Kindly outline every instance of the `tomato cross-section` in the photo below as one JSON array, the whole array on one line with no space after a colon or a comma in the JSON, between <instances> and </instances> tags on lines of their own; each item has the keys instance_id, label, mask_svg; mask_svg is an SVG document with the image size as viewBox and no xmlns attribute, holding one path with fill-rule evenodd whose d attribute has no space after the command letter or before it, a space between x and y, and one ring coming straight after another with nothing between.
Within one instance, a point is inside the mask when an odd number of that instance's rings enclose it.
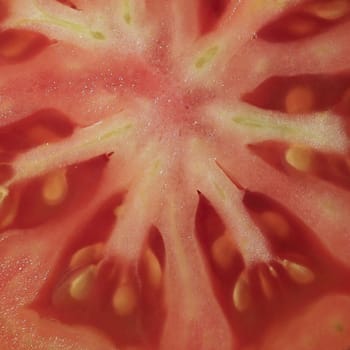
<instances>
[{"instance_id":1,"label":"tomato cross-section","mask_svg":"<svg viewBox=\"0 0 350 350\"><path fill-rule=\"evenodd\" d=\"M350 69L349 58L350 0L219 0L168 1L154 0L0 0L0 348L8 350L50 349L113 350L207 350L348 349L350 345L349 219L350 203Z\"/></svg>"}]
</instances>

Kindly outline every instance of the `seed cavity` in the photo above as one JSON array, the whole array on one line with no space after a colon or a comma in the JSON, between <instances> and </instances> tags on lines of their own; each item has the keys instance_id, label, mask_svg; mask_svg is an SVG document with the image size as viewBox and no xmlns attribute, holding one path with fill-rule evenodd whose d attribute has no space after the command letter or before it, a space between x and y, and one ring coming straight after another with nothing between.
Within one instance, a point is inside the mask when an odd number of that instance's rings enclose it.
<instances>
[{"instance_id":1,"label":"seed cavity","mask_svg":"<svg viewBox=\"0 0 350 350\"><path fill-rule=\"evenodd\" d=\"M235 254L235 250L232 242L226 233L223 235L219 236L213 243L211 247L211 255L215 264L220 268L224 270L225 270L229 269L232 265L234 260Z\"/></svg>"},{"instance_id":2,"label":"seed cavity","mask_svg":"<svg viewBox=\"0 0 350 350\"><path fill-rule=\"evenodd\" d=\"M292 167L299 171L303 172L307 172L311 169L313 161L313 151L309 148L305 146L301 145L291 145L287 150L285 154L285 159L288 164Z\"/></svg>"},{"instance_id":3,"label":"seed cavity","mask_svg":"<svg viewBox=\"0 0 350 350\"><path fill-rule=\"evenodd\" d=\"M112 300L113 308L115 312L118 316L124 317L129 316L136 310L138 299L136 292L133 286L125 284L118 286L113 296Z\"/></svg>"},{"instance_id":4,"label":"seed cavity","mask_svg":"<svg viewBox=\"0 0 350 350\"><path fill-rule=\"evenodd\" d=\"M45 143L56 142L60 140L60 136L54 132L54 131L43 125L38 124L33 126L27 130L26 135L30 141L34 144L41 144Z\"/></svg>"},{"instance_id":5,"label":"seed cavity","mask_svg":"<svg viewBox=\"0 0 350 350\"><path fill-rule=\"evenodd\" d=\"M328 20L332 21L340 19L346 15L350 12L350 2L347 0L334 0L332 1L319 1L315 3L310 4L306 9L307 12L312 14L322 19Z\"/></svg>"},{"instance_id":6,"label":"seed cavity","mask_svg":"<svg viewBox=\"0 0 350 350\"><path fill-rule=\"evenodd\" d=\"M60 170L52 173L48 175L45 179L42 189L42 196L46 203L51 206L54 206L62 203L66 196L68 191L68 184L66 176L66 170Z\"/></svg>"},{"instance_id":7,"label":"seed cavity","mask_svg":"<svg viewBox=\"0 0 350 350\"><path fill-rule=\"evenodd\" d=\"M279 238L284 239L288 238L290 229L289 225L287 221L283 216L278 213L274 211L266 211L261 214L260 218L262 222L264 227L268 230L268 232Z\"/></svg>"},{"instance_id":8,"label":"seed cavity","mask_svg":"<svg viewBox=\"0 0 350 350\"><path fill-rule=\"evenodd\" d=\"M19 60L25 57L31 56L43 49L43 48L49 44L49 40L44 36L36 32L25 30L13 29L9 29L0 33L0 57L6 60L10 61Z\"/></svg>"},{"instance_id":9,"label":"seed cavity","mask_svg":"<svg viewBox=\"0 0 350 350\"><path fill-rule=\"evenodd\" d=\"M72 269L74 269L91 264L95 264L100 261L103 257L104 245L103 243L95 243L97 244L90 245L82 248L75 252L72 257L68 266Z\"/></svg>"},{"instance_id":10,"label":"seed cavity","mask_svg":"<svg viewBox=\"0 0 350 350\"><path fill-rule=\"evenodd\" d=\"M93 287L94 282L96 277L96 266L91 265L79 273L71 282L69 286L69 293L72 298L77 301L82 301L87 299Z\"/></svg>"},{"instance_id":11,"label":"seed cavity","mask_svg":"<svg viewBox=\"0 0 350 350\"><path fill-rule=\"evenodd\" d=\"M155 289L159 289L161 285L163 272L162 273L162 268L160 263L157 257L153 252L151 249L147 249L144 256L146 278L150 286L154 288Z\"/></svg>"},{"instance_id":12,"label":"seed cavity","mask_svg":"<svg viewBox=\"0 0 350 350\"><path fill-rule=\"evenodd\" d=\"M307 267L303 265L285 259L285 260L282 261L282 265L288 274L292 281L293 281L298 284L307 284L312 283L315 279L315 275L313 271Z\"/></svg>"},{"instance_id":13,"label":"seed cavity","mask_svg":"<svg viewBox=\"0 0 350 350\"><path fill-rule=\"evenodd\" d=\"M56 0L59 2L64 5L76 10L77 8L77 6L70 0Z\"/></svg>"},{"instance_id":14,"label":"seed cavity","mask_svg":"<svg viewBox=\"0 0 350 350\"><path fill-rule=\"evenodd\" d=\"M295 86L290 89L287 94L285 100L285 108L286 112L290 114L307 113L312 111L315 104L315 97L312 89L306 86Z\"/></svg>"},{"instance_id":15,"label":"seed cavity","mask_svg":"<svg viewBox=\"0 0 350 350\"><path fill-rule=\"evenodd\" d=\"M246 276L242 274L241 274L236 283L234 287L232 297L234 306L239 312L243 312L245 311L251 306L252 302L251 290L250 289L249 283Z\"/></svg>"}]
</instances>

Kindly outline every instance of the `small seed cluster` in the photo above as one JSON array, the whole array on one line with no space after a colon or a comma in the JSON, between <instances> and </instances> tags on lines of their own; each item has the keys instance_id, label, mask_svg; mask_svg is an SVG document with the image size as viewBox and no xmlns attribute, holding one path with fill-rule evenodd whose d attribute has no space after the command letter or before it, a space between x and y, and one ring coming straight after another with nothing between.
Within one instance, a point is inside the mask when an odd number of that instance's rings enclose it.
<instances>
[{"instance_id":1,"label":"small seed cluster","mask_svg":"<svg viewBox=\"0 0 350 350\"><path fill-rule=\"evenodd\" d=\"M47 208L47 211L62 204L67 198L69 190L69 183L67 178L66 169L58 169L60 170L53 171L45 175L41 181L38 196L32 200L33 205L42 205ZM4 186L0 186L0 229L4 229L14 224L19 214L19 209L22 198L23 188L8 188ZM41 216L45 216L44 210Z\"/></svg>"},{"instance_id":2,"label":"small seed cluster","mask_svg":"<svg viewBox=\"0 0 350 350\"><path fill-rule=\"evenodd\" d=\"M138 309L142 307L142 299L140 287L133 278L129 278L128 274L122 272L117 275L111 274L112 278L106 281L100 277L105 255L105 244L99 242L82 247L75 251L71 257L68 266L68 274L64 282L54 291L53 298L53 303L59 307L63 305L85 305L88 309L91 303L93 304L97 302L96 298L101 298L101 283L106 283L110 285L112 290L108 295L110 307L117 317L129 317L138 312ZM156 293L161 289L163 274L163 270L159 260L151 248L147 248L144 252L140 260L144 274L144 285L143 287Z\"/></svg>"},{"instance_id":3,"label":"small seed cluster","mask_svg":"<svg viewBox=\"0 0 350 350\"><path fill-rule=\"evenodd\" d=\"M240 312L246 311L253 306L254 300L252 292L252 286L248 276L248 271L243 271L233 287L232 298L234 307ZM291 281L297 285L308 285L315 281L316 276L312 269L299 263L286 259L284 259L277 263L283 268ZM279 290L274 290L275 283L270 281L275 280L278 282L279 275L275 266L269 264L258 269L258 279L262 295L269 301L273 299Z\"/></svg>"},{"instance_id":4,"label":"small seed cluster","mask_svg":"<svg viewBox=\"0 0 350 350\"><path fill-rule=\"evenodd\" d=\"M342 21L350 14L350 5L348 0L330 0L326 1L320 0L315 0L299 6L292 12L281 18L269 26L269 31L263 30L261 34L262 37L268 40L279 41L281 37L285 40L296 40L317 34ZM281 36L281 31L284 35Z\"/></svg>"},{"instance_id":5,"label":"small seed cluster","mask_svg":"<svg viewBox=\"0 0 350 350\"><path fill-rule=\"evenodd\" d=\"M293 284L296 288L311 285L316 281L317 274L311 266L310 260L296 252L295 254L288 254L283 258L276 258L271 261L243 268L234 280L229 277L232 282L231 292L233 307L239 312L244 312L252 309L256 299L270 301L276 299L280 290L284 284ZM218 236L211 244L210 249L210 258L219 274L223 273L231 275L235 271L234 264L239 253L228 233ZM285 216L275 210L264 210L258 214L258 220L262 228L267 234L269 239L273 239L288 245L288 240L291 239L293 231L292 227Z\"/></svg>"}]
</instances>

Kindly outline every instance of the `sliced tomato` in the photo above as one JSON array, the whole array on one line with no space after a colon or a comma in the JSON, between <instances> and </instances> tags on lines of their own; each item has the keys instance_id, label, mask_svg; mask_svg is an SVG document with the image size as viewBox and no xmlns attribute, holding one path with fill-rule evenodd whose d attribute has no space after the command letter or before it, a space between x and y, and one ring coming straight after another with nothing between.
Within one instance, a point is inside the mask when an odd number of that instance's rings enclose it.
<instances>
[{"instance_id":1,"label":"sliced tomato","mask_svg":"<svg viewBox=\"0 0 350 350\"><path fill-rule=\"evenodd\" d=\"M151 0L10 0L0 2L0 348L8 350L51 349L112 350L205 350L350 349L350 267L349 258L350 194L350 65L349 60L350 0L253 0L247 1L221 0L169 1Z\"/></svg>"}]
</instances>

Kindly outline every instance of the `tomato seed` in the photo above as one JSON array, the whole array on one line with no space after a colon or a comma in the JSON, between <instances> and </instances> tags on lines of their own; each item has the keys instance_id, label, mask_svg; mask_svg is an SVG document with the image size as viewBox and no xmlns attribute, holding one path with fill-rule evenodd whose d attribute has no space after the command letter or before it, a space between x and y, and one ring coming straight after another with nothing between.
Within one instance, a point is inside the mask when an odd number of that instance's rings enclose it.
<instances>
[{"instance_id":1,"label":"tomato seed","mask_svg":"<svg viewBox=\"0 0 350 350\"><path fill-rule=\"evenodd\" d=\"M283 216L278 213L274 211L264 211L260 216L260 218L265 229L270 233L278 237L278 238L285 239L288 237L290 229L289 225L287 221Z\"/></svg>"},{"instance_id":2,"label":"tomato seed","mask_svg":"<svg viewBox=\"0 0 350 350\"><path fill-rule=\"evenodd\" d=\"M46 126L38 124L39 125L34 125L30 128L28 128L26 135L29 141L34 145L59 141L61 137L51 129L50 129Z\"/></svg>"},{"instance_id":3,"label":"tomato seed","mask_svg":"<svg viewBox=\"0 0 350 350\"><path fill-rule=\"evenodd\" d=\"M149 284L152 288L157 289L161 286L162 276L162 269L159 261L157 257L152 251L151 249L147 249L144 256L145 269L146 279Z\"/></svg>"},{"instance_id":4,"label":"tomato seed","mask_svg":"<svg viewBox=\"0 0 350 350\"><path fill-rule=\"evenodd\" d=\"M278 276L278 274L276 270L273 266L269 265L268 264L268 269L271 275L275 278L279 277Z\"/></svg>"},{"instance_id":5,"label":"tomato seed","mask_svg":"<svg viewBox=\"0 0 350 350\"><path fill-rule=\"evenodd\" d=\"M1 204L7 196L8 194L8 189L2 186L0 186L0 206Z\"/></svg>"},{"instance_id":6,"label":"tomato seed","mask_svg":"<svg viewBox=\"0 0 350 350\"><path fill-rule=\"evenodd\" d=\"M306 172L310 171L313 161L313 152L311 149L301 145L292 145L292 146L288 148L285 154L285 159L288 164L295 169L299 171Z\"/></svg>"},{"instance_id":7,"label":"tomato seed","mask_svg":"<svg viewBox=\"0 0 350 350\"><path fill-rule=\"evenodd\" d=\"M236 309L240 312L246 311L251 305L252 301L252 298L249 284L246 276L241 274L236 283L234 287L232 296L233 300L233 303Z\"/></svg>"},{"instance_id":8,"label":"tomato seed","mask_svg":"<svg viewBox=\"0 0 350 350\"><path fill-rule=\"evenodd\" d=\"M95 264L100 261L103 257L103 251L104 247L103 243L95 243L97 244L90 245L82 248L75 252L72 257L68 266L72 269L74 269L91 264Z\"/></svg>"},{"instance_id":9,"label":"tomato seed","mask_svg":"<svg viewBox=\"0 0 350 350\"><path fill-rule=\"evenodd\" d=\"M63 202L67 194L68 190L68 184L66 176L66 170L59 170L47 175L44 181L42 188L42 196L46 203L48 205L52 206L57 205Z\"/></svg>"},{"instance_id":10,"label":"tomato seed","mask_svg":"<svg viewBox=\"0 0 350 350\"><path fill-rule=\"evenodd\" d=\"M0 187L2 188L0 212L0 229L3 229L11 225L14 221L17 216L18 212L19 200L19 194L7 190L7 189L3 190L4 187Z\"/></svg>"},{"instance_id":11,"label":"tomato seed","mask_svg":"<svg viewBox=\"0 0 350 350\"><path fill-rule=\"evenodd\" d=\"M89 296L93 286L93 282L95 281L96 275L96 266L92 265L90 265L76 276L71 282L69 288L69 293L71 297L75 300L80 301L85 300Z\"/></svg>"},{"instance_id":12,"label":"tomato seed","mask_svg":"<svg viewBox=\"0 0 350 350\"><path fill-rule=\"evenodd\" d=\"M131 315L135 310L137 306L138 298L135 290L132 286L128 285L122 285L117 288L113 296L112 302L115 313L119 316L123 317Z\"/></svg>"},{"instance_id":13,"label":"tomato seed","mask_svg":"<svg viewBox=\"0 0 350 350\"><path fill-rule=\"evenodd\" d=\"M287 25L287 32L291 35L295 37L303 37L311 35L316 32L319 28L319 24L314 20L311 18L306 18L294 17Z\"/></svg>"},{"instance_id":14,"label":"tomato seed","mask_svg":"<svg viewBox=\"0 0 350 350\"><path fill-rule=\"evenodd\" d=\"M312 111L315 104L315 97L312 89L306 86L295 86L290 89L287 94L285 100L285 109L287 113L292 114L303 113L307 113Z\"/></svg>"},{"instance_id":15,"label":"tomato seed","mask_svg":"<svg viewBox=\"0 0 350 350\"><path fill-rule=\"evenodd\" d=\"M331 0L329 1L320 1L313 3L306 7L306 11L320 18L327 20L336 20L340 19L346 15L350 12L350 4L348 0Z\"/></svg>"},{"instance_id":16,"label":"tomato seed","mask_svg":"<svg viewBox=\"0 0 350 350\"><path fill-rule=\"evenodd\" d=\"M228 269L233 266L232 265L234 260L235 254L235 252L233 244L229 237L226 234L219 236L213 243L211 247L211 253L214 263L220 268L224 270Z\"/></svg>"},{"instance_id":17,"label":"tomato seed","mask_svg":"<svg viewBox=\"0 0 350 350\"><path fill-rule=\"evenodd\" d=\"M311 269L300 264L299 264L286 259L282 261L282 264L291 279L295 282L299 284L308 284L314 281L315 279L315 275Z\"/></svg>"}]
</instances>

